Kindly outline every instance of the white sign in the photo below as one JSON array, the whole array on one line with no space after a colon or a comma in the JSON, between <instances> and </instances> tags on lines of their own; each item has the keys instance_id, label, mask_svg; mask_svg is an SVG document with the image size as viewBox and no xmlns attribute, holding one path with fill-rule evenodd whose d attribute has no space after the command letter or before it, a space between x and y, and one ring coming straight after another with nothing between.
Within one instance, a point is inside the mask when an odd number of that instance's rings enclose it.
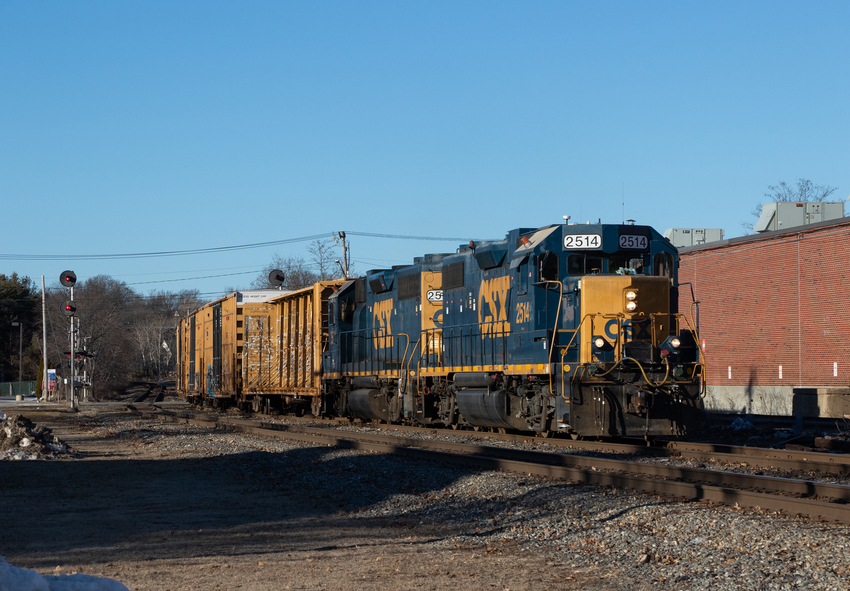
<instances>
[{"instance_id":1,"label":"white sign","mask_svg":"<svg viewBox=\"0 0 850 591\"><path fill-rule=\"evenodd\" d=\"M443 290L429 290L426 295L427 301L432 302L443 302Z\"/></svg>"},{"instance_id":2,"label":"white sign","mask_svg":"<svg viewBox=\"0 0 850 591\"><path fill-rule=\"evenodd\" d=\"M601 236L597 234L576 234L574 235L565 235L563 243L565 249L598 249L602 247L602 243Z\"/></svg>"}]
</instances>

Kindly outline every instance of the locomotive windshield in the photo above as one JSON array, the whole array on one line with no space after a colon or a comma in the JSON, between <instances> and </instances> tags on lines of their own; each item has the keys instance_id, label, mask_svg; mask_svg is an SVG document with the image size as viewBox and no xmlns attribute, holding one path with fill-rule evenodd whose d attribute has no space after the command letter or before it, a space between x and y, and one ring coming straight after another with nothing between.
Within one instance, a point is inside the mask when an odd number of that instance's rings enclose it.
<instances>
[{"instance_id":1,"label":"locomotive windshield","mask_svg":"<svg viewBox=\"0 0 850 591\"><path fill-rule=\"evenodd\" d=\"M576 276L607 273L623 275L645 275L647 268L642 257L636 257L632 254L626 253L616 253L608 257L600 257L599 255L573 254L568 257L567 266L568 275Z\"/></svg>"}]
</instances>

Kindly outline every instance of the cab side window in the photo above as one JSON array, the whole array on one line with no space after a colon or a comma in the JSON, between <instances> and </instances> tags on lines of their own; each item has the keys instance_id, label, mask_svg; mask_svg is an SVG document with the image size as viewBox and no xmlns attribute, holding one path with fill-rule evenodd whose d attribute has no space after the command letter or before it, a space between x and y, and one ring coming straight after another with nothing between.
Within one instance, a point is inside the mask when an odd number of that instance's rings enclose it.
<instances>
[{"instance_id":1,"label":"cab side window","mask_svg":"<svg viewBox=\"0 0 850 591\"><path fill-rule=\"evenodd\" d=\"M520 295L528 293L529 273L529 269L528 258L524 262L517 267L518 274L517 291Z\"/></svg>"},{"instance_id":2,"label":"cab side window","mask_svg":"<svg viewBox=\"0 0 850 591\"><path fill-rule=\"evenodd\" d=\"M584 255L574 254L568 256L567 263L567 273L572 276L577 276L584 275Z\"/></svg>"},{"instance_id":3,"label":"cab side window","mask_svg":"<svg viewBox=\"0 0 850 591\"><path fill-rule=\"evenodd\" d=\"M674 263L672 254L668 253L656 253L653 259L652 274L656 276L665 276L670 279L673 279L674 271Z\"/></svg>"},{"instance_id":4,"label":"cab side window","mask_svg":"<svg viewBox=\"0 0 850 591\"><path fill-rule=\"evenodd\" d=\"M539 281L557 281L560 279L559 272L559 258L557 254L552 252L543 252L539 259Z\"/></svg>"}]
</instances>

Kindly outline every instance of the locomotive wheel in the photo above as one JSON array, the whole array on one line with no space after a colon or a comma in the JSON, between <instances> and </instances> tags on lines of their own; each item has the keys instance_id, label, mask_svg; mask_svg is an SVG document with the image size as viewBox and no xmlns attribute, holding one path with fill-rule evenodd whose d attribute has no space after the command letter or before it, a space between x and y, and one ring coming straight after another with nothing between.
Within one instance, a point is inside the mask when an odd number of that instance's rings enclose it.
<instances>
[{"instance_id":1,"label":"locomotive wheel","mask_svg":"<svg viewBox=\"0 0 850 591\"><path fill-rule=\"evenodd\" d=\"M543 438L547 438L551 437L552 433L552 432L547 430L545 431L541 431L537 433L537 437Z\"/></svg>"}]
</instances>

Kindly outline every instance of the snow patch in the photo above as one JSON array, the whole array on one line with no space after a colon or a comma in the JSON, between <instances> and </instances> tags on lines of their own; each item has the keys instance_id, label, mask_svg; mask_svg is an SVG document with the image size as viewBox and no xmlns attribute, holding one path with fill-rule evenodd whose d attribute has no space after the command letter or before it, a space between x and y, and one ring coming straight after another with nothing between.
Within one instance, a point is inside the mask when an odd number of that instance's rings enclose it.
<instances>
[{"instance_id":1,"label":"snow patch","mask_svg":"<svg viewBox=\"0 0 850 591\"><path fill-rule=\"evenodd\" d=\"M101 578L81 574L65 575L55 575L43 576L35 571L12 566L6 562L4 558L0 556L0 589L4 590L25 591L130 591L125 585L111 579Z\"/></svg>"}]
</instances>

